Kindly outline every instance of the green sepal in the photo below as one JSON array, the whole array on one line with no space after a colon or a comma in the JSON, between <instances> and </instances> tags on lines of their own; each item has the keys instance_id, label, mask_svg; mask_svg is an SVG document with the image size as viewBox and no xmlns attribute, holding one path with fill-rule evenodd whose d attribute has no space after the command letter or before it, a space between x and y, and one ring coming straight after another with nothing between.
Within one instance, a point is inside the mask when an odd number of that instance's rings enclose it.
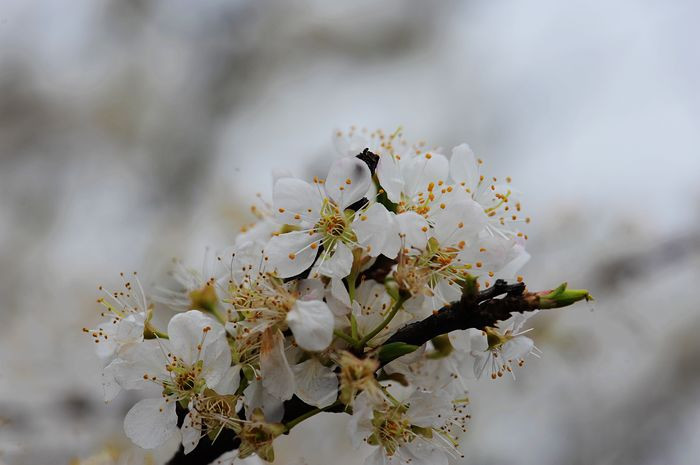
<instances>
[{"instance_id":1,"label":"green sepal","mask_svg":"<svg viewBox=\"0 0 700 465\"><path fill-rule=\"evenodd\" d=\"M400 290L399 286L395 279L391 278L392 277L387 277L385 281L385 288L387 292L390 296L395 302L399 300Z\"/></svg>"},{"instance_id":2,"label":"green sepal","mask_svg":"<svg viewBox=\"0 0 700 465\"><path fill-rule=\"evenodd\" d=\"M255 379L255 372L253 368L249 365L246 365L242 367L242 371L244 376L246 380L251 381Z\"/></svg>"},{"instance_id":3,"label":"green sepal","mask_svg":"<svg viewBox=\"0 0 700 465\"><path fill-rule=\"evenodd\" d=\"M430 237L427 244L426 249L426 250L430 256L431 256L437 252L438 252L440 247L438 241L434 237Z\"/></svg>"},{"instance_id":4,"label":"green sepal","mask_svg":"<svg viewBox=\"0 0 700 465\"><path fill-rule=\"evenodd\" d=\"M415 425L411 425L411 430L415 433L420 435L427 439L432 439L433 435L433 431L432 428L428 427L420 427Z\"/></svg>"},{"instance_id":5,"label":"green sepal","mask_svg":"<svg viewBox=\"0 0 700 465\"><path fill-rule=\"evenodd\" d=\"M454 349L451 343L447 334L444 334L431 339L432 344L435 349L435 351L428 355L428 358L437 359L445 357L451 354Z\"/></svg>"}]
</instances>

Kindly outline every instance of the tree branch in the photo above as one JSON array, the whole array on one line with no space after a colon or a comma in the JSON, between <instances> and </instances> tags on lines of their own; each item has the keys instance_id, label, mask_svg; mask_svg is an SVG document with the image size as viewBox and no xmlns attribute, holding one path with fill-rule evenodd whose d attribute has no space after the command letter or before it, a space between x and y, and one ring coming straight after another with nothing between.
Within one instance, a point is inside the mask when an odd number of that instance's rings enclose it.
<instances>
[{"instance_id":1,"label":"tree branch","mask_svg":"<svg viewBox=\"0 0 700 465\"><path fill-rule=\"evenodd\" d=\"M539 309L547 309L564 307L583 299L591 300L590 294L584 290L569 290L565 283L552 290L540 292L526 292L525 283L510 284L502 280L497 280L493 286L479 292L465 293L459 301L445 306L425 319L402 327L383 344L400 342L417 346L421 346L433 338L453 331L473 328L480 329L493 326L498 322L510 318L512 313L522 313ZM237 438L228 436L218 439L213 445L206 437L194 451L187 455L183 454L181 449L168 465L184 465L208 463L223 453L239 446ZM284 403L284 416L282 422L288 422L316 409L295 396ZM344 412L344 406L340 405L326 411L333 412Z\"/></svg>"}]
</instances>

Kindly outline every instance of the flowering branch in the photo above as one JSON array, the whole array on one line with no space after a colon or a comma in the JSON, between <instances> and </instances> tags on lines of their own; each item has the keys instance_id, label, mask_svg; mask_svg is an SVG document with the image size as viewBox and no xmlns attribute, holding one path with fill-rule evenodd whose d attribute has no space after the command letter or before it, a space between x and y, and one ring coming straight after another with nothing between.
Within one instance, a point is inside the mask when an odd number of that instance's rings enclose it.
<instances>
[{"instance_id":1,"label":"flowering branch","mask_svg":"<svg viewBox=\"0 0 700 465\"><path fill-rule=\"evenodd\" d=\"M564 284L553 290L540 292L527 292L523 282L510 284L503 280L497 280L493 286L477 293L465 293L459 301L445 306L432 315L423 320L406 325L394 333L378 350L399 343L409 345L416 348L437 337L456 330L475 329L483 329L494 326L500 321L509 319L512 313L521 313L544 309L562 308L581 300L592 300L587 290L569 290ZM295 396L284 404L284 423L287 433L296 425L317 414L324 412L349 413L342 403L336 402L326 408L319 408L305 403ZM201 463L206 458L213 458L228 450L212 443L208 442L199 445L197 449L188 455L179 453L168 465L191 465ZM390 316L402 305L405 299L401 299L392 309ZM377 331L363 338L364 344L376 335ZM228 446L231 451L238 446L235 442L229 442ZM383 365L392 360L384 359ZM210 449L215 447L216 451L212 453ZM398 352L398 356L406 354Z\"/></svg>"},{"instance_id":2,"label":"flowering branch","mask_svg":"<svg viewBox=\"0 0 700 465\"><path fill-rule=\"evenodd\" d=\"M152 324L153 308L136 277L125 278L124 288L98 300L106 309L104 322L94 329L82 329L96 341L98 355L106 361L102 376L105 400L112 400L120 391L157 386L161 395L139 401L126 415L123 428L133 443L152 450L178 434L182 445L170 465L209 463L229 450L238 460L254 455L268 462L274 461L274 440L320 412L344 412L352 415L353 439L376 447L368 463L398 462L427 465L459 456L457 437L466 429L467 380L460 371L472 366L477 380L485 371L494 380L524 364L526 356L540 352L521 328L534 310L564 307L591 297L586 290L568 290L566 283L546 292L528 292L519 275L515 284L507 284L529 258L520 224L529 222L509 182L480 174L481 162L466 144L455 147L450 158L421 144L408 144L399 133L372 132L369 141L353 130L346 137L339 133L336 142L343 155L334 162L325 180L314 178L313 183L284 175L274 183L273 204L251 209L260 220L236 237L231 258L216 257L223 268L211 275L177 266L173 274L183 289L165 291L155 299L176 311L163 331ZM396 382L409 389L396 390Z\"/></svg>"}]
</instances>

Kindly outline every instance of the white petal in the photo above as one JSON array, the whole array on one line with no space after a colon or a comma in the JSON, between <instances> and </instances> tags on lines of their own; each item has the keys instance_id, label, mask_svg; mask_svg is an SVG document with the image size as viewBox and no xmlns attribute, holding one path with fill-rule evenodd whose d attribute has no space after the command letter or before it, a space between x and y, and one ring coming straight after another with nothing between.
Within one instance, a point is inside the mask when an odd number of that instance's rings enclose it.
<instances>
[{"instance_id":1,"label":"white petal","mask_svg":"<svg viewBox=\"0 0 700 465\"><path fill-rule=\"evenodd\" d=\"M343 283L342 279L337 278L333 278L331 281L331 295L340 302L345 305L349 307L350 305L350 299L348 291Z\"/></svg>"},{"instance_id":2,"label":"white petal","mask_svg":"<svg viewBox=\"0 0 700 465\"><path fill-rule=\"evenodd\" d=\"M364 197L367 193L371 184L371 173L367 165L362 161L354 157L345 157L335 161L329 171L325 184L326 193L342 210Z\"/></svg>"},{"instance_id":3,"label":"white petal","mask_svg":"<svg viewBox=\"0 0 700 465\"><path fill-rule=\"evenodd\" d=\"M114 336L120 345L123 345L129 343L136 343L143 340L144 327L146 316L145 312L131 313L125 318L121 319L117 324L117 329Z\"/></svg>"},{"instance_id":4,"label":"white petal","mask_svg":"<svg viewBox=\"0 0 700 465\"><path fill-rule=\"evenodd\" d=\"M244 398L246 413L246 418L250 419L253 411L257 408L262 409L266 420L270 422L278 422L283 418L284 412L284 407L282 401L270 395L263 387L262 382L258 381L252 381L244 391Z\"/></svg>"},{"instance_id":5,"label":"white petal","mask_svg":"<svg viewBox=\"0 0 700 465\"><path fill-rule=\"evenodd\" d=\"M212 386L212 389L219 394L224 395L229 395L235 393L239 386L240 382L240 369L241 369L239 365L234 365L236 366L229 367L224 373L220 380L216 385Z\"/></svg>"},{"instance_id":6,"label":"white petal","mask_svg":"<svg viewBox=\"0 0 700 465\"><path fill-rule=\"evenodd\" d=\"M491 363L491 357L492 355L490 351L472 351L472 355L474 358L474 373L476 378L480 379L484 371L489 363Z\"/></svg>"},{"instance_id":7,"label":"white petal","mask_svg":"<svg viewBox=\"0 0 700 465\"><path fill-rule=\"evenodd\" d=\"M377 166L376 173L380 184L386 193L389 200L395 203L399 203L401 200L401 194L403 191L405 186L398 162L398 161L389 156L381 156Z\"/></svg>"},{"instance_id":8,"label":"white petal","mask_svg":"<svg viewBox=\"0 0 700 465\"><path fill-rule=\"evenodd\" d=\"M471 330L456 330L448 333L448 337L453 347L458 351L462 353L468 353L471 349Z\"/></svg>"},{"instance_id":9,"label":"white petal","mask_svg":"<svg viewBox=\"0 0 700 465\"><path fill-rule=\"evenodd\" d=\"M401 446L401 455L406 458L412 465L448 465L448 460L446 454L441 450L436 448L432 443L425 441L414 441Z\"/></svg>"},{"instance_id":10,"label":"white petal","mask_svg":"<svg viewBox=\"0 0 700 465\"><path fill-rule=\"evenodd\" d=\"M522 245L515 243L507 255L507 263L497 272L502 279L512 279L518 272L531 258L529 254Z\"/></svg>"},{"instance_id":11,"label":"white petal","mask_svg":"<svg viewBox=\"0 0 700 465\"><path fill-rule=\"evenodd\" d=\"M305 300L322 300L324 296L325 292L325 287L322 281L315 279L304 279L298 281L297 288L300 295L300 299Z\"/></svg>"},{"instance_id":12,"label":"white petal","mask_svg":"<svg viewBox=\"0 0 700 465\"><path fill-rule=\"evenodd\" d=\"M306 232L296 231L278 235L272 238L265 248L265 255L269 260L268 266L272 269L276 269L278 277L285 278L295 276L309 268L313 263L317 253L317 249L311 247L311 243L319 243L321 236L317 234L310 235Z\"/></svg>"},{"instance_id":13,"label":"white petal","mask_svg":"<svg viewBox=\"0 0 700 465\"><path fill-rule=\"evenodd\" d=\"M293 370L295 374L296 388L296 395L306 403L321 408L331 405L337 399L338 383L338 379L332 367L327 367L322 364L316 359L310 359L302 363L294 366Z\"/></svg>"},{"instance_id":14,"label":"white petal","mask_svg":"<svg viewBox=\"0 0 700 465\"><path fill-rule=\"evenodd\" d=\"M172 317L168 325L168 333L173 353L186 364L193 365L200 357L201 350L197 347L203 342L210 343L217 337L224 336L224 328L211 318L205 315L201 311L195 310L191 310L186 312L177 314ZM209 327L213 329L203 339L205 327Z\"/></svg>"},{"instance_id":15,"label":"white petal","mask_svg":"<svg viewBox=\"0 0 700 465\"><path fill-rule=\"evenodd\" d=\"M167 362L165 354L170 351L169 341L153 340L146 340L141 343L124 347L120 354L120 358L112 362L113 375L117 382L125 389L140 389L153 385L152 381L144 379L144 375L164 379L169 377L169 373L164 369Z\"/></svg>"},{"instance_id":16,"label":"white petal","mask_svg":"<svg viewBox=\"0 0 700 465\"><path fill-rule=\"evenodd\" d=\"M182 443L185 454L188 454L195 449L201 437L201 417L195 413L194 415L191 411L187 413L184 419L181 430L182 438Z\"/></svg>"},{"instance_id":17,"label":"white petal","mask_svg":"<svg viewBox=\"0 0 700 465\"><path fill-rule=\"evenodd\" d=\"M94 345L95 349L95 352L100 359L106 362L112 359L119 348L119 346L114 335L116 329L112 321L108 321L97 326L97 328L103 332L107 337L107 339L101 339L99 343Z\"/></svg>"},{"instance_id":18,"label":"white petal","mask_svg":"<svg viewBox=\"0 0 700 465\"><path fill-rule=\"evenodd\" d=\"M101 376L101 382L103 389L103 397L105 402L109 402L117 396L121 390L121 386L116 381L115 375L118 371L118 365L125 362L119 360L115 360L106 367L104 369Z\"/></svg>"},{"instance_id":19,"label":"white petal","mask_svg":"<svg viewBox=\"0 0 700 465\"><path fill-rule=\"evenodd\" d=\"M352 136L346 135L341 131L335 129L333 139L335 147L339 154L345 156L355 156L362 152L364 148L368 148L368 141L358 133L354 133Z\"/></svg>"},{"instance_id":20,"label":"white petal","mask_svg":"<svg viewBox=\"0 0 700 465\"><path fill-rule=\"evenodd\" d=\"M174 434L178 431L177 425L176 402L167 398L143 399L133 406L127 414L124 421L124 429L127 436L137 445L146 449L153 449L163 444Z\"/></svg>"},{"instance_id":21,"label":"white petal","mask_svg":"<svg viewBox=\"0 0 700 465\"><path fill-rule=\"evenodd\" d=\"M434 227L434 236L438 241L441 246L445 247L455 245L462 241L470 241L474 240L479 232L482 231L487 222L487 218L482 206L465 195L451 199L446 208L440 210L433 215Z\"/></svg>"},{"instance_id":22,"label":"white petal","mask_svg":"<svg viewBox=\"0 0 700 465\"><path fill-rule=\"evenodd\" d=\"M424 249L428 239L427 232L429 228L427 220L422 216L414 212L405 212L395 216L398 225L399 231L405 238L405 247L410 249L413 248Z\"/></svg>"},{"instance_id":23,"label":"white petal","mask_svg":"<svg viewBox=\"0 0 700 465\"><path fill-rule=\"evenodd\" d=\"M534 346L534 342L529 338L525 336L517 336L504 344L502 350L502 356L505 361L516 361L525 358L532 350Z\"/></svg>"},{"instance_id":24,"label":"white petal","mask_svg":"<svg viewBox=\"0 0 700 465\"><path fill-rule=\"evenodd\" d=\"M298 225L299 224L314 224L319 217L322 203L322 199L319 188L297 178L286 177L280 179L275 183L273 191L273 202L276 218L282 223Z\"/></svg>"},{"instance_id":25,"label":"white petal","mask_svg":"<svg viewBox=\"0 0 700 465\"><path fill-rule=\"evenodd\" d=\"M260 366L263 379L263 386L266 391L273 396L281 400L288 400L293 396L294 390L294 377L284 352L284 338L282 334L279 330L268 330L263 334L261 351L260 352Z\"/></svg>"},{"instance_id":26,"label":"white petal","mask_svg":"<svg viewBox=\"0 0 700 465\"><path fill-rule=\"evenodd\" d=\"M437 184L441 181L445 181L449 173L449 163L447 159L444 155L436 153L427 153L416 156L402 165L402 171L405 187L404 191L411 198L420 191L425 191L431 182Z\"/></svg>"},{"instance_id":27,"label":"white petal","mask_svg":"<svg viewBox=\"0 0 700 465\"><path fill-rule=\"evenodd\" d=\"M353 258L351 250L343 243L338 243L333 251L324 252L320 260L323 260L319 267L319 272L326 276L338 278L343 278L349 275L352 268Z\"/></svg>"},{"instance_id":28,"label":"white petal","mask_svg":"<svg viewBox=\"0 0 700 465\"><path fill-rule=\"evenodd\" d=\"M363 212L358 214L353 222L352 228L356 235L359 243L364 247L369 247L369 255L373 257L383 254L392 258L398 254L400 243L398 235L398 227L394 218L395 215L391 213L380 203L375 203ZM388 242L391 247L384 247Z\"/></svg>"},{"instance_id":29,"label":"white petal","mask_svg":"<svg viewBox=\"0 0 700 465\"><path fill-rule=\"evenodd\" d=\"M452 413L452 404L450 400L444 392L434 392L428 393L417 390L408 398L409 407L405 415L411 420L411 424L423 427L431 427L439 425L440 419L444 420L448 415Z\"/></svg>"},{"instance_id":30,"label":"white petal","mask_svg":"<svg viewBox=\"0 0 700 465\"><path fill-rule=\"evenodd\" d=\"M297 300L292 309L287 315L286 320L291 330L298 345L305 350L312 351L321 351L328 347L332 341L334 324L334 317L327 304L321 301L305 301Z\"/></svg>"},{"instance_id":31,"label":"white petal","mask_svg":"<svg viewBox=\"0 0 700 465\"><path fill-rule=\"evenodd\" d=\"M364 462L364 465L386 465L390 463L389 459L386 455L384 449L381 447L377 447L372 454L367 457Z\"/></svg>"},{"instance_id":32,"label":"white petal","mask_svg":"<svg viewBox=\"0 0 700 465\"><path fill-rule=\"evenodd\" d=\"M450 174L453 180L458 183L465 183L464 187L469 188L472 193L475 192L479 179L479 170L476 158L470 147L466 144L462 144L452 149L452 156L450 162Z\"/></svg>"},{"instance_id":33,"label":"white petal","mask_svg":"<svg viewBox=\"0 0 700 465\"><path fill-rule=\"evenodd\" d=\"M434 299L434 303L437 307L436 310L446 304L457 301L461 298L462 290L457 284L452 282L447 279L440 279L434 287L433 291L437 298L438 299Z\"/></svg>"},{"instance_id":34,"label":"white petal","mask_svg":"<svg viewBox=\"0 0 700 465\"><path fill-rule=\"evenodd\" d=\"M202 376L209 387L215 386L230 366L231 358L230 349L225 334L225 330L222 325L210 317L197 310L192 310L175 315L168 324L168 331L173 353L182 361L188 365L192 365L201 360L203 363Z\"/></svg>"}]
</instances>

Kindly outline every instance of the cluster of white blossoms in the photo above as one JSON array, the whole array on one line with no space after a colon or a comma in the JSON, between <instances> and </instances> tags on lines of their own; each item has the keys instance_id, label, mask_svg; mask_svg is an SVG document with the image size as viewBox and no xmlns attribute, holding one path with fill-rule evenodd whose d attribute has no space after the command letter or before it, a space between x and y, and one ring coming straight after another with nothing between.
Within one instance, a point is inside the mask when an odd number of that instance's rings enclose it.
<instances>
[{"instance_id":1,"label":"cluster of white blossoms","mask_svg":"<svg viewBox=\"0 0 700 465\"><path fill-rule=\"evenodd\" d=\"M499 279L522 281L516 274L529 257L524 248L527 237L518 228L527 221L509 178L499 179L482 174L482 163L465 143L447 152L406 141L399 131L391 134L354 130L335 133L336 156L325 179L308 180L280 175L274 182L272 202L253 209L258 221L240 232L230 252L217 258L217 270L206 274L176 264L175 276L181 288L158 292L149 302L135 276L125 276L124 289L101 297L107 319L95 329L83 329L93 337L104 363L103 383L106 400L111 400L122 390L144 389L150 392L127 413L124 424L126 435L142 448L156 448L178 434L187 455L206 437L214 442L224 433L237 437L237 450L229 455L233 462L255 455L270 462L274 460L273 440L313 414L325 411L350 413L349 431L355 444L375 447L365 464L440 465L459 455L459 438L466 428L469 384L510 373L537 349L522 329L527 316L519 314L492 327L453 331L418 346L384 343L402 327L427 318L460 299L466 282L486 289ZM156 329L151 316L162 305L172 312L167 328ZM285 403L295 397L309 407L292 419Z\"/></svg>"}]
</instances>

